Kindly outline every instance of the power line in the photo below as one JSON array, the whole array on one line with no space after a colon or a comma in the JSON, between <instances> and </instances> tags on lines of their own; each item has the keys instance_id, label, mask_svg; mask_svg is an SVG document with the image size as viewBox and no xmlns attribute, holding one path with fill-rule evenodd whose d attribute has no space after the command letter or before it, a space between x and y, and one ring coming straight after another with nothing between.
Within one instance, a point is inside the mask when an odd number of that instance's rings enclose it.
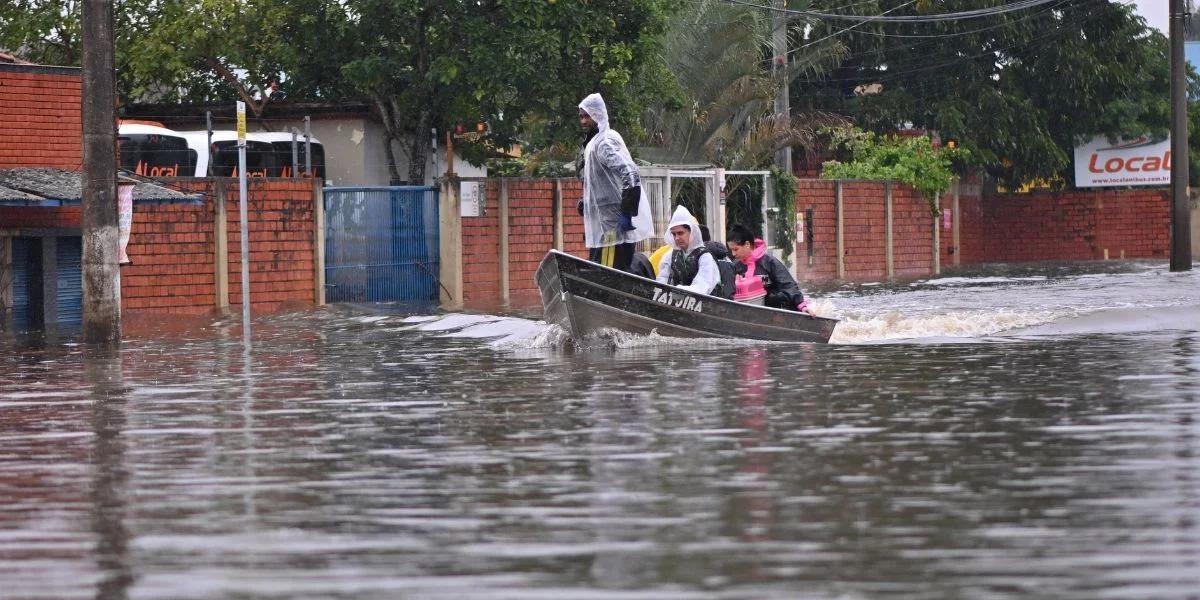
<instances>
[{"instance_id":1,"label":"power line","mask_svg":"<svg viewBox=\"0 0 1200 600\"><path fill-rule=\"evenodd\" d=\"M1010 50L1067 34L1072 32L1062 27L1048 34L1036 37L1003 47L992 49L976 54L960 57L949 61L902 71L885 71L877 75L866 74L853 77L840 78L806 79L801 81L809 83L836 82L847 82L868 80L872 83L894 79L903 75L935 69L939 69L990 55L995 55ZM1083 23L1095 16L1094 13L1060 24L1065 26L1078 25ZM1040 43L1037 47L1041 47Z\"/></svg>"},{"instance_id":2,"label":"power line","mask_svg":"<svg viewBox=\"0 0 1200 600\"><path fill-rule=\"evenodd\" d=\"M820 42L849 31L854 28L867 23L869 21L862 21L844 29L830 34L826 36L808 43L801 45L796 48L786 52L784 56L789 56L796 52L812 46ZM882 16L910 5L914 4L917 0L912 0L894 8L884 12Z\"/></svg>"},{"instance_id":3,"label":"power line","mask_svg":"<svg viewBox=\"0 0 1200 600\"><path fill-rule=\"evenodd\" d=\"M936 15L889 16L877 15L856 15L832 13L817 11L787 9L740 0L724 0L731 3L774 12L781 12L789 15L828 20L843 20L863 22L929 23L961 20L993 16L1026 9L1049 3L1057 0L1024 0L996 7Z\"/></svg>"},{"instance_id":4,"label":"power line","mask_svg":"<svg viewBox=\"0 0 1200 600\"><path fill-rule=\"evenodd\" d=\"M1018 18L1014 20L985 27L964 31L941 34L896 34L858 30L851 31L856 34L892 38L947 38L987 31L1013 25L1058 9L1073 0L1055 0L1057 3L1042 10Z\"/></svg>"}]
</instances>

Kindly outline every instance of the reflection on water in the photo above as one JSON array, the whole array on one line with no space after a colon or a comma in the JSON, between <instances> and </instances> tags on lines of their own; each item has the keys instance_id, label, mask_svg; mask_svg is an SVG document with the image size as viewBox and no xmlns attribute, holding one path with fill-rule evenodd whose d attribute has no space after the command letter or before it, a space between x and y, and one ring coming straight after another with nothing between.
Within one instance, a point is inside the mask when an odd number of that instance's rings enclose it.
<instances>
[{"instance_id":1,"label":"reflection on water","mask_svg":"<svg viewBox=\"0 0 1200 600\"><path fill-rule=\"evenodd\" d=\"M336 309L261 319L247 364L236 325L208 321L135 332L118 356L89 355L67 342L7 344L0 358L0 596L22 598L616 598L1190 598L1200 590L1200 482L1200 324L1186 323L1187 306L1159 302L1183 313L1184 323L1126 329L1078 322L1063 332L1020 333L999 343L802 345L616 340L618 348L561 353L543 325L493 318L413 319ZM868 316L873 302L925 312L983 309L978 295L1004 295L994 282L967 289L954 283L886 294L831 295L845 315ZM1015 283L1021 302L1045 303L1080 283L1051 278Z\"/></svg>"}]
</instances>

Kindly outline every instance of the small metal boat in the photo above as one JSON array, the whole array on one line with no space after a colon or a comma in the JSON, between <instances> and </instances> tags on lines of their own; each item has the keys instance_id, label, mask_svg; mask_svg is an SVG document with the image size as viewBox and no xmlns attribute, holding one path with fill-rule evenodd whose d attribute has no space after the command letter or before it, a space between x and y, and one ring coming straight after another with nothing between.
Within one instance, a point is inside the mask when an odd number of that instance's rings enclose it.
<instances>
[{"instance_id":1,"label":"small metal boat","mask_svg":"<svg viewBox=\"0 0 1200 600\"><path fill-rule=\"evenodd\" d=\"M603 329L614 329L640 334L656 333L663 336L694 338L741 338L758 340L792 342L827 342L839 321L798 312L751 305L691 292L552 250L543 259L535 275L540 292L546 321L561 326L573 337L578 338Z\"/></svg>"}]
</instances>

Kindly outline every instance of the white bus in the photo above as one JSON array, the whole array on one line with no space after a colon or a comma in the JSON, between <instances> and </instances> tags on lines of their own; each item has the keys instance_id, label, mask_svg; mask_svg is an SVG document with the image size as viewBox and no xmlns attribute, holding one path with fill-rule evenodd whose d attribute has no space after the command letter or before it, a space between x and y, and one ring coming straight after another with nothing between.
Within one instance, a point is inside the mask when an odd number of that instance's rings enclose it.
<instances>
[{"instance_id":1,"label":"white bus","mask_svg":"<svg viewBox=\"0 0 1200 600\"><path fill-rule=\"evenodd\" d=\"M216 177L238 177L238 159L236 131L218 130L212 132L211 147L207 131L175 131L151 122L125 122L121 123L119 129L120 167L140 175L154 177L205 177L210 175ZM247 177L306 177L306 145L303 138L298 138L293 146L292 133L255 132L247 134ZM325 158L322 143L311 137L308 144L312 149L312 175L323 180L325 176Z\"/></svg>"},{"instance_id":2,"label":"white bus","mask_svg":"<svg viewBox=\"0 0 1200 600\"><path fill-rule=\"evenodd\" d=\"M120 168L146 177L187 177L196 176L197 168L201 153L207 155L202 142L198 148L184 135L152 122L122 122L119 127L118 139Z\"/></svg>"}]
</instances>

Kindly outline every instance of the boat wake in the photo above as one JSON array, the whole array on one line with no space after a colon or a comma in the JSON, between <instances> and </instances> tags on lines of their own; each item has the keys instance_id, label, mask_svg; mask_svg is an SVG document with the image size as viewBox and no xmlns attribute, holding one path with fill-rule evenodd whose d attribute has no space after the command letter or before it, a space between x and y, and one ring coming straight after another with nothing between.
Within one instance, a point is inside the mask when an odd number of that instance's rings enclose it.
<instances>
[{"instance_id":1,"label":"boat wake","mask_svg":"<svg viewBox=\"0 0 1200 600\"><path fill-rule=\"evenodd\" d=\"M998 277L946 278L917 282L903 289L868 288L838 291L810 303L815 315L840 319L829 343L844 345L900 343L993 343L1051 336L1070 336L1200 330L1200 274L1168 274L1161 266L1153 265L1144 269L1117 273L1082 273L1064 277ZM478 314L448 314L421 317L361 316L360 322L440 337L476 339L496 349L506 351L549 349L581 350L643 348L675 345L679 340L654 334L640 335L608 330L581 340L573 340L560 327L538 320L509 316ZM713 339L688 341L694 347L725 347L767 343L747 340Z\"/></svg>"}]
</instances>

